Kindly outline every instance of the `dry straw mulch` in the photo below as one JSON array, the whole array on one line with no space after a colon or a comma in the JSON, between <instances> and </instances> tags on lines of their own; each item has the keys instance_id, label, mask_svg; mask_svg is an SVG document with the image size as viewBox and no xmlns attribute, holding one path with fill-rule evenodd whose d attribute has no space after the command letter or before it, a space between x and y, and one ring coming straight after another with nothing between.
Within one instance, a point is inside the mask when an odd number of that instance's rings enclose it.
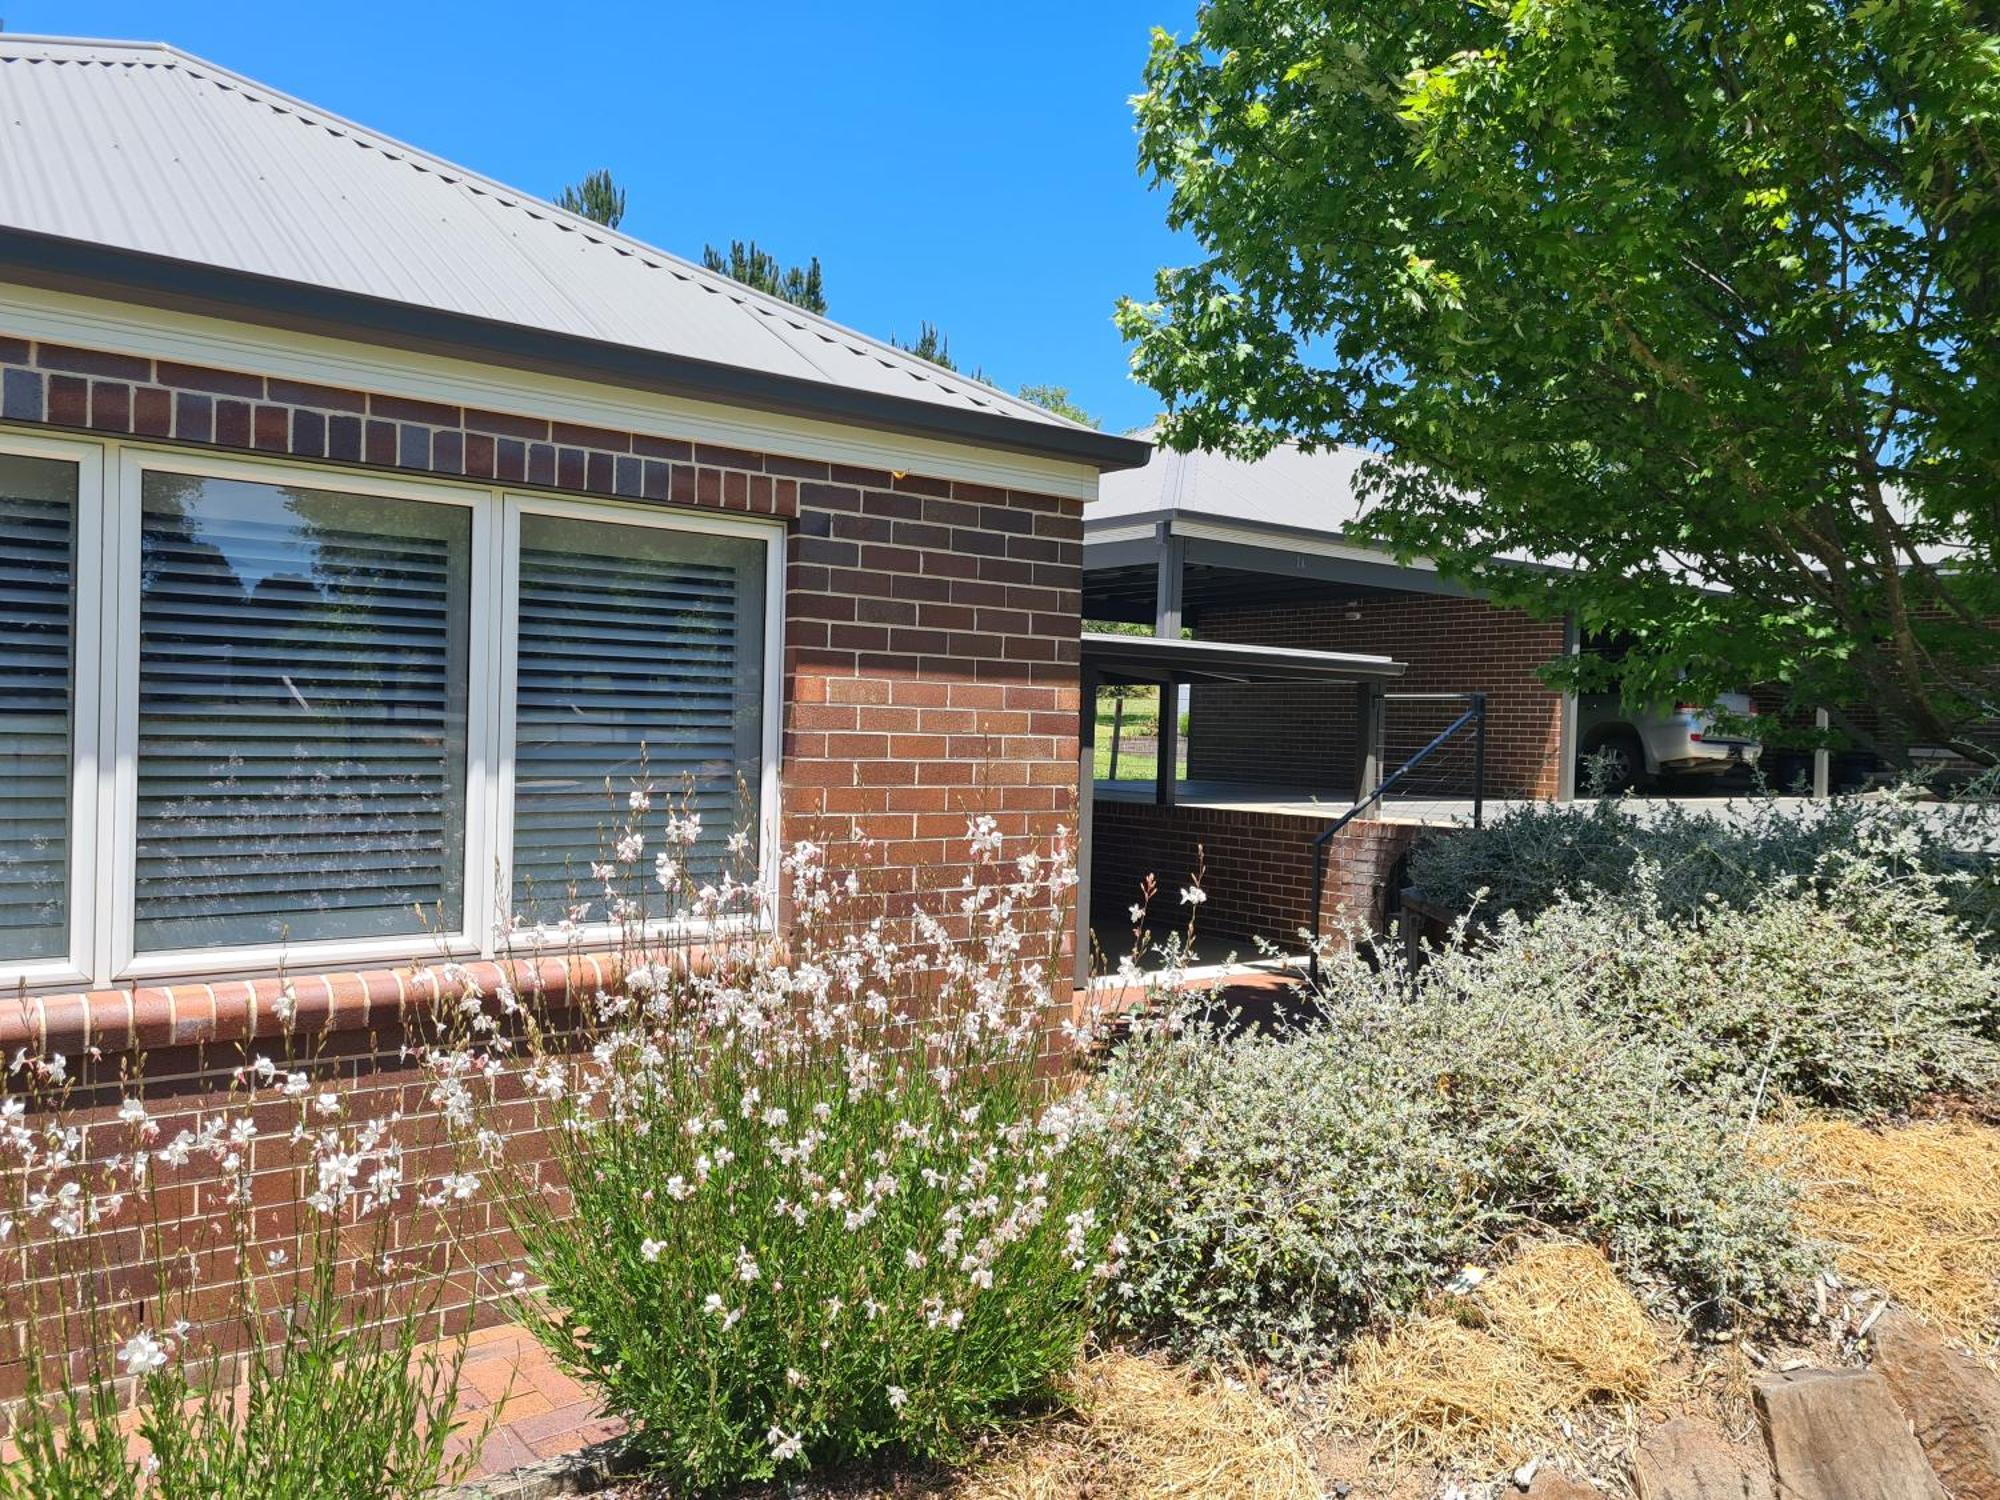
<instances>
[{"instance_id":1,"label":"dry straw mulch","mask_svg":"<svg viewBox=\"0 0 2000 1500\"><path fill-rule=\"evenodd\" d=\"M1335 1414L1384 1455L1454 1466L1510 1467L1545 1449L1549 1435L1561 1418L1598 1402L1633 1406L1658 1395L1672 1345L1597 1250L1579 1243L1534 1244L1496 1271L1467 1296L1441 1298L1427 1314L1399 1322L1381 1336L1356 1342L1334 1397Z\"/></svg>"},{"instance_id":2,"label":"dry straw mulch","mask_svg":"<svg viewBox=\"0 0 2000 1500\"><path fill-rule=\"evenodd\" d=\"M1838 1267L1846 1280L1874 1285L1975 1348L1991 1353L2000 1330L2000 1129L1965 1119L1944 1119L1871 1130L1848 1121L1812 1119L1773 1129L1764 1139L1763 1151L1784 1166L1802 1186L1801 1215L1809 1231L1832 1246Z\"/></svg>"},{"instance_id":3,"label":"dry straw mulch","mask_svg":"<svg viewBox=\"0 0 2000 1500\"><path fill-rule=\"evenodd\" d=\"M1025 1433L946 1491L951 1500L1203 1500L1319 1500L1323 1492L1304 1444L1284 1412L1251 1391L1157 1360L1114 1350L1087 1360L1070 1382L1071 1413Z\"/></svg>"}]
</instances>

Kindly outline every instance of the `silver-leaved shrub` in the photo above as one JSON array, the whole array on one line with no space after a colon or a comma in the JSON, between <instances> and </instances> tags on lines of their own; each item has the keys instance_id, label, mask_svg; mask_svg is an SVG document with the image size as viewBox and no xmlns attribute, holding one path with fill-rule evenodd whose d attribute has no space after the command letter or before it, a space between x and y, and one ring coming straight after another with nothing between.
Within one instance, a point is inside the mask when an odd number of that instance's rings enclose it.
<instances>
[{"instance_id":1,"label":"silver-leaved shrub","mask_svg":"<svg viewBox=\"0 0 2000 1500\"><path fill-rule=\"evenodd\" d=\"M2000 968L1950 906L1951 883L1927 872L1907 851L1863 838L1857 847L1826 853L1806 878L1784 878L1738 907L1717 901L1692 917L1676 917L1658 897L1653 869L1641 864L1629 894L1619 899L1563 900L1529 922L1502 919L1479 966L1504 986L1558 990L1584 1011L1667 1050L1684 1085L1744 1089L1756 1104L1794 1103L1871 1117L1900 1115L1926 1099L1949 1095L1989 1107L2000 1100Z\"/></svg>"},{"instance_id":2,"label":"silver-leaved shrub","mask_svg":"<svg viewBox=\"0 0 2000 1500\"><path fill-rule=\"evenodd\" d=\"M1129 1098L1136 1117L1129 1156L1113 1183L1115 1211L1127 1225L1131 1248L1107 1309L1113 1325L1197 1355L1309 1364L1333 1358L1353 1332L1418 1303L1460 1265L1513 1231L1548 1226L1600 1242L1628 1274L1651 1282L1692 1316L1713 1320L1780 1304L1812 1259L1794 1232L1791 1189L1746 1158L1741 1097L1688 1087L1670 1051L1591 1013L1560 985L1532 981L1478 953L1457 949L1409 975L1390 953L1324 957L1319 1020L1292 1034L1238 1034L1198 1020L1141 1034L1107 1070L1106 1086Z\"/></svg>"},{"instance_id":3,"label":"silver-leaved shrub","mask_svg":"<svg viewBox=\"0 0 2000 1500\"><path fill-rule=\"evenodd\" d=\"M1811 879L1829 857L1864 845L1893 852L1892 870L1935 877L1950 908L1985 947L2000 944L2000 783L1989 777L1966 788L1949 804L1926 800L1911 786L1890 793L1813 802L1758 795L1732 801L1725 810L1661 799L1522 804L1478 829L1431 836L1412 852L1409 885L1424 901L1487 924L1510 912L1525 918L1593 891L1612 896L1633 891L1641 866L1649 868L1647 899L1663 916L1690 917L1715 907L1747 907L1783 880Z\"/></svg>"}]
</instances>

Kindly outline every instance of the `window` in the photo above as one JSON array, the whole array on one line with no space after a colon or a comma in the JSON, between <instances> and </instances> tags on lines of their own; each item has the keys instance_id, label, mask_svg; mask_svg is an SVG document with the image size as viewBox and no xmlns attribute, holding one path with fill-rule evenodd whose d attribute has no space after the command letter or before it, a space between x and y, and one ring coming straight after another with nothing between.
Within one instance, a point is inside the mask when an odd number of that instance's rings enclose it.
<instances>
[{"instance_id":1,"label":"window","mask_svg":"<svg viewBox=\"0 0 2000 1500\"><path fill-rule=\"evenodd\" d=\"M155 471L143 473L140 554L135 952L420 934L427 916L446 932L463 929L471 515L465 508Z\"/></svg>"},{"instance_id":2,"label":"window","mask_svg":"<svg viewBox=\"0 0 2000 1500\"><path fill-rule=\"evenodd\" d=\"M689 867L703 881L725 866L731 832L748 824L756 859L769 858L776 806L774 672L783 531L769 524L424 481L326 474L290 464L201 460L129 446L50 442L0 435L0 983L98 983L492 952L510 914L550 921L590 902L589 868L634 789L652 787L657 817L683 807L703 818Z\"/></svg>"},{"instance_id":3,"label":"window","mask_svg":"<svg viewBox=\"0 0 2000 1500\"><path fill-rule=\"evenodd\" d=\"M587 867L573 867L604 846L618 790L649 783L675 816L699 815L702 836L691 852L690 873L697 883L715 879L725 867L727 839L744 814L743 796L761 780L764 545L740 536L701 534L532 511L520 517L514 700L513 868L516 912L543 922L559 918L573 904L586 906L586 919L607 917L592 899Z\"/></svg>"}]
</instances>

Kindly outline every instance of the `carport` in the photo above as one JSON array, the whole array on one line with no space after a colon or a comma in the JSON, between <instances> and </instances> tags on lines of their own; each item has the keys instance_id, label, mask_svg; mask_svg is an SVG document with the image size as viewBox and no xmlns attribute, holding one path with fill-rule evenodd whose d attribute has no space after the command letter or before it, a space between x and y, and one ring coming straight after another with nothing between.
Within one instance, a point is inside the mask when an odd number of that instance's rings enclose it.
<instances>
[{"instance_id":1,"label":"carport","mask_svg":"<svg viewBox=\"0 0 2000 1500\"><path fill-rule=\"evenodd\" d=\"M1079 723L1081 799L1078 847L1077 984L1087 985L1090 977L1093 868L1099 854L1095 754L1098 689L1113 684L1147 684L1161 687L1163 704L1171 704L1181 684L1347 684L1353 690L1358 749L1353 802L1362 803L1378 789L1383 773L1382 729L1385 692L1407 669L1390 657L1155 636L1087 633L1082 637ZM1272 833L1241 820L1266 816L1297 823L1315 835L1345 807L1330 804L1324 813L1271 814L1240 809L1221 799L1188 795L1176 784L1173 754L1159 755L1150 802L1152 827L1179 826L1177 831L1208 846L1205 838L1243 827L1249 836L1232 846L1240 849L1239 868L1213 870L1215 883L1238 878L1246 888L1264 876L1253 869Z\"/></svg>"}]
</instances>

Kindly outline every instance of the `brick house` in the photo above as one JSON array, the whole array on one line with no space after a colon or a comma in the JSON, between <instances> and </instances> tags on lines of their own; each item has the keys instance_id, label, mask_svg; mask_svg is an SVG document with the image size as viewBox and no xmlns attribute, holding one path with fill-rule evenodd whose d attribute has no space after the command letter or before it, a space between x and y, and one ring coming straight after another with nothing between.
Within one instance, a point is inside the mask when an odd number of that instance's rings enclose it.
<instances>
[{"instance_id":1,"label":"brick house","mask_svg":"<svg viewBox=\"0 0 2000 1500\"><path fill-rule=\"evenodd\" d=\"M1094 432L168 47L0 36L0 936L4 1049L149 1049L150 1069L197 1109L213 1080L270 1029L282 964L306 1021L327 1031L351 1089L401 1089L399 1006L438 990L441 955L485 971L510 958L495 913L553 914L605 823L605 789L647 776L687 788L705 815L705 858L742 818L766 869L790 836L865 834L886 901L953 880L969 814L992 813L1009 834L1045 833L1075 817L1081 520L1102 471L1144 463L1144 443Z\"/></svg>"},{"instance_id":2,"label":"brick house","mask_svg":"<svg viewBox=\"0 0 2000 1500\"><path fill-rule=\"evenodd\" d=\"M1576 704L1540 682L1538 668L1576 648L1572 629L1489 603L1424 566L1403 563L1346 535L1360 508L1353 481L1366 454L1354 448L1306 454L1287 444L1257 462L1158 448L1146 467L1109 475L1084 518L1084 618L1136 622L1175 634L1186 625L1199 640L1394 658L1404 669L1382 702L1381 770L1394 769L1453 721L1474 692L1485 695L1484 794L1490 798L1568 798L1574 783ZM1186 688L1185 772L1171 798L1149 798L1140 787L1099 783L1095 800L1094 911L1116 917L1139 873L1185 871L1198 844L1209 860L1210 924L1227 936L1290 939L1301 927L1326 926L1337 908L1379 922L1400 860L1425 817L1422 803L1469 798L1472 766L1467 745L1454 742L1407 789L1414 794L1369 827L1353 825L1334 863L1320 913L1311 911L1311 842L1348 803L1360 778L1362 701L1343 683L1196 683ZM1161 757L1171 758L1174 723L1168 715Z\"/></svg>"}]
</instances>

